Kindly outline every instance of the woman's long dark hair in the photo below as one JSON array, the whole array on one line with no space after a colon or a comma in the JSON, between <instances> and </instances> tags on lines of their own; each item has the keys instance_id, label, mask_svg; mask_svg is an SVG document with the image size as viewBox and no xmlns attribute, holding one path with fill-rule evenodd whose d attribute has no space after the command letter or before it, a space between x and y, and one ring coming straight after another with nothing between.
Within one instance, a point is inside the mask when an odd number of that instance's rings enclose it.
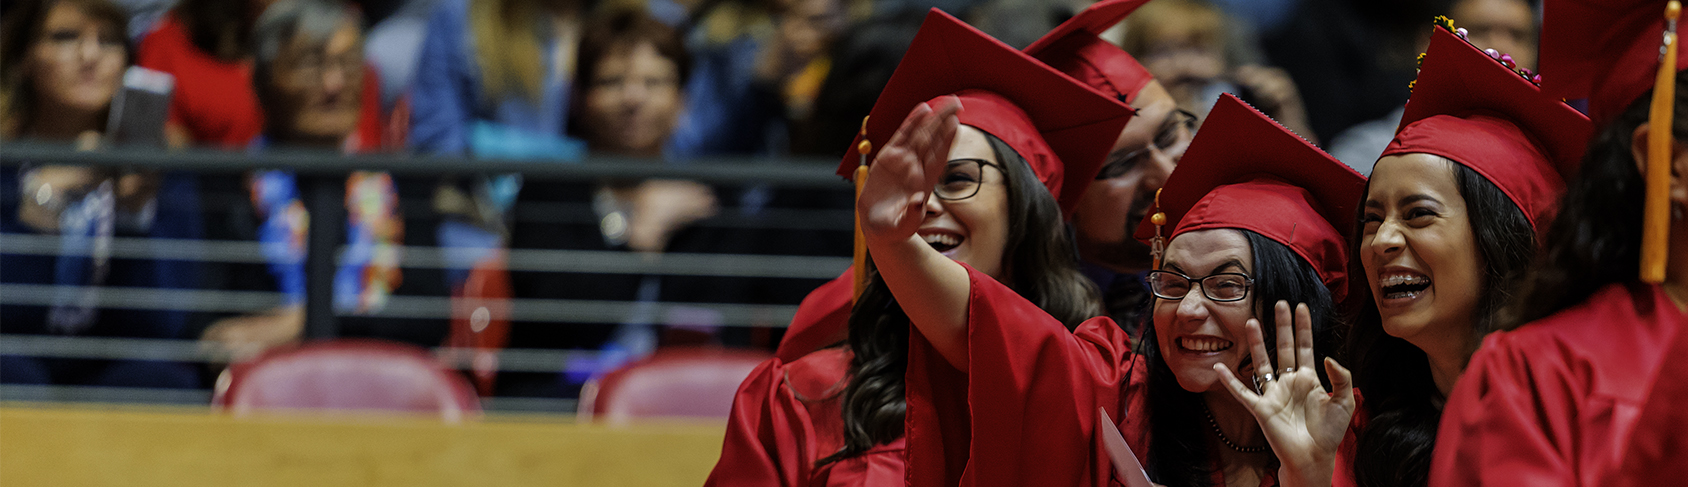
<instances>
[{"instance_id":1,"label":"woman's long dark hair","mask_svg":"<svg viewBox=\"0 0 1688 487\"><path fill-rule=\"evenodd\" d=\"M1650 89L1612 121L1607 123L1589 144L1579 176L1571 181L1560 204L1558 216L1545 237L1540 255L1523 282L1517 300L1502 310L1499 329L1509 330L1548 316L1580 303L1600 289L1610 284L1638 282L1640 246L1645 185L1632 153L1632 133L1649 118ZM1688 78L1677 76L1672 133L1677 140L1688 140Z\"/></svg>"},{"instance_id":2,"label":"woman's long dark hair","mask_svg":"<svg viewBox=\"0 0 1688 487\"><path fill-rule=\"evenodd\" d=\"M1433 381L1426 353L1405 340L1386 334L1368 286L1361 286L1366 294L1349 335L1347 349L1357 388L1363 391L1369 421L1357 438L1354 475L1359 486L1426 486L1428 469L1444 399ZM1493 330L1497 312L1509 302L1534 254L1536 234L1521 209L1490 181L1468 167L1450 160L1449 164L1460 195L1464 200L1476 247L1483 263L1483 288L1473 312L1467 355L1473 350L1483 335ZM1365 276L1361 266L1363 223L1358 223L1351 247L1351 275Z\"/></svg>"},{"instance_id":3,"label":"woman's long dark hair","mask_svg":"<svg viewBox=\"0 0 1688 487\"><path fill-rule=\"evenodd\" d=\"M1137 352L1144 357L1149 370L1146 388L1150 433L1146 472L1158 483L1171 487L1206 486L1212 482L1213 462L1207 439L1210 434L1204 413L1206 407L1201 395L1183 389L1159 350L1153 316L1150 311L1143 319L1143 337L1139 342ZM1306 303L1311 313L1315 338L1315 354L1320 362L1330 351L1336 317L1332 296L1310 264L1281 243L1247 230L1240 230L1246 235L1252 250L1254 285L1250 291L1255 307L1255 314L1265 323L1271 323L1275 302ZM1275 326L1265 325L1263 329L1266 344L1275 343ZM1268 353L1275 356L1275 347L1268 346Z\"/></svg>"},{"instance_id":4,"label":"woman's long dark hair","mask_svg":"<svg viewBox=\"0 0 1688 487\"><path fill-rule=\"evenodd\" d=\"M1056 202L1020 155L996 137L985 134L1005 175L1009 224L1007 244L1004 249L1004 277L1010 288L1072 329L1101 312L1097 289L1077 271L1076 257ZM856 456L877 445L903 437L906 408L904 389L910 321L876 271L871 271L871 280L849 315L847 343L854 355L849 368L849 381L843 393L844 448L816 462L818 466Z\"/></svg>"}]
</instances>

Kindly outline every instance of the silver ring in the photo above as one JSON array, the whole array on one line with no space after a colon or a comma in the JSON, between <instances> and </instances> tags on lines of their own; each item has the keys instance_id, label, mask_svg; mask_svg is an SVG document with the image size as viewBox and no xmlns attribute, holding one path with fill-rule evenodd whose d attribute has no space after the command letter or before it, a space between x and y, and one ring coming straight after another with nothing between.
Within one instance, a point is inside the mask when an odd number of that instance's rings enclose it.
<instances>
[{"instance_id":1,"label":"silver ring","mask_svg":"<svg viewBox=\"0 0 1688 487\"><path fill-rule=\"evenodd\" d=\"M1287 367L1278 372L1280 376L1296 372L1299 369L1296 367Z\"/></svg>"},{"instance_id":2,"label":"silver ring","mask_svg":"<svg viewBox=\"0 0 1688 487\"><path fill-rule=\"evenodd\" d=\"M1267 372L1257 378L1262 383L1275 381L1278 377L1271 372Z\"/></svg>"}]
</instances>

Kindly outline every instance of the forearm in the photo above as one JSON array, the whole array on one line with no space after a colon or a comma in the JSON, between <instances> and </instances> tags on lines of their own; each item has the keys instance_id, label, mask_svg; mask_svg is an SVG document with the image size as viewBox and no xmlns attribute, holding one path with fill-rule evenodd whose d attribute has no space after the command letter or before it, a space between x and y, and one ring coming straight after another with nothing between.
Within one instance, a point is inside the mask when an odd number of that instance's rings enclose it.
<instances>
[{"instance_id":1,"label":"forearm","mask_svg":"<svg viewBox=\"0 0 1688 487\"><path fill-rule=\"evenodd\" d=\"M939 253L917 236L911 236L904 239L869 245L870 254L881 276L914 326L950 364L964 372L968 370L967 325L970 285L968 272L962 265Z\"/></svg>"},{"instance_id":2,"label":"forearm","mask_svg":"<svg viewBox=\"0 0 1688 487\"><path fill-rule=\"evenodd\" d=\"M1280 485L1284 487L1332 487L1335 467L1334 455L1326 458L1315 460L1304 466L1293 466L1286 463L1279 468L1279 475Z\"/></svg>"}]
</instances>

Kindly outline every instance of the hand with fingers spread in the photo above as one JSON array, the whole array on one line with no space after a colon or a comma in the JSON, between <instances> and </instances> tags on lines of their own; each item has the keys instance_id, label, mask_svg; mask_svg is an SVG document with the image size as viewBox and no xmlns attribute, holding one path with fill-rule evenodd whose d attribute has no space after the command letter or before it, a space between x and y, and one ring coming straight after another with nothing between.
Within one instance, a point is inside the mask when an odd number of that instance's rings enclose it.
<instances>
[{"instance_id":1,"label":"hand with fingers spread","mask_svg":"<svg viewBox=\"0 0 1688 487\"><path fill-rule=\"evenodd\" d=\"M1305 304L1296 306L1293 316L1288 302L1279 301L1274 308L1277 334L1277 361L1275 365L1269 358L1259 321L1251 319L1247 324L1256 372L1254 381L1244 381L1222 364L1216 364L1215 369L1234 397L1248 408L1255 417L1282 465L1279 476L1280 484L1288 486L1329 486L1334 472L1336 455L1356 408L1350 373L1333 359L1326 358L1323 364L1331 380L1335 392L1326 392L1316 372L1311 312ZM1258 391L1249 382L1258 383Z\"/></svg>"},{"instance_id":2,"label":"hand with fingers spread","mask_svg":"<svg viewBox=\"0 0 1688 487\"><path fill-rule=\"evenodd\" d=\"M926 103L916 106L871 163L867 180L857 201L857 211L861 218L862 229L872 248L912 237L924 219L926 203L948 162L948 155L959 125L957 114L961 108L959 99L953 96L942 97L937 108Z\"/></svg>"}]
</instances>

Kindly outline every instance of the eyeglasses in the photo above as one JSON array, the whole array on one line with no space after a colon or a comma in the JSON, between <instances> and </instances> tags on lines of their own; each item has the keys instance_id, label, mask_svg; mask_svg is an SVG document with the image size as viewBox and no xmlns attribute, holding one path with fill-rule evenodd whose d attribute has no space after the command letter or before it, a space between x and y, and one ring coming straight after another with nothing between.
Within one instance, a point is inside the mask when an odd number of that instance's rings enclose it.
<instances>
[{"instance_id":1,"label":"eyeglasses","mask_svg":"<svg viewBox=\"0 0 1688 487\"><path fill-rule=\"evenodd\" d=\"M1143 161L1152 155L1152 149L1168 154L1181 146L1186 147L1195 130L1198 119L1194 114L1183 109L1177 109L1169 113L1149 145L1118 157L1110 157L1098 173L1095 179L1102 180L1123 176L1131 170L1141 165ZM1181 154L1182 150L1176 151Z\"/></svg>"},{"instance_id":2,"label":"eyeglasses","mask_svg":"<svg viewBox=\"0 0 1688 487\"><path fill-rule=\"evenodd\" d=\"M976 195L983 181L983 167L988 166L994 167L999 171L1003 170L998 164L978 159L952 159L946 167L943 174L934 188L934 195L943 200L960 200L970 198Z\"/></svg>"},{"instance_id":3,"label":"eyeglasses","mask_svg":"<svg viewBox=\"0 0 1688 487\"><path fill-rule=\"evenodd\" d=\"M1189 293L1192 283L1199 287L1206 298L1216 302L1231 302L1245 299L1254 279L1239 273L1222 273L1214 274L1198 279L1193 279L1175 272L1157 270L1148 273L1148 281L1152 294L1161 299L1174 300L1181 300Z\"/></svg>"}]
</instances>

